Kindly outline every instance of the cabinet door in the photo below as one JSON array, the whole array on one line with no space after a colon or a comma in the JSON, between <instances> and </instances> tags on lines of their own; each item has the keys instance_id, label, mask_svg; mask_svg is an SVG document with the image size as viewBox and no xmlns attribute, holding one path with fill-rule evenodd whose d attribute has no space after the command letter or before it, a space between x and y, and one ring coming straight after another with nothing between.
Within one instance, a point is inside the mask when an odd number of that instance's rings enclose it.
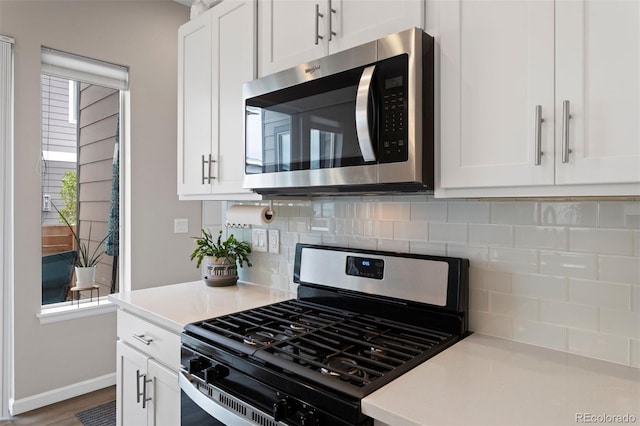
<instances>
[{"instance_id":1,"label":"cabinet door","mask_svg":"<svg viewBox=\"0 0 640 426\"><path fill-rule=\"evenodd\" d=\"M215 30L213 50L213 95L216 105L213 117L215 163L212 168L212 174L215 178L212 189L214 194L250 192L241 188L244 175L245 151L243 124L244 107L242 97L242 84L255 78L255 56L256 0L225 1L215 7L213 27Z\"/></svg>"},{"instance_id":2,"label":"cabinet door","mask_svg":"<svg viewBox=\"0 0 640 426\"><path fill-rule=\"evenodd\" d=\"M557 184L564 184L640 182L640 2L624 0L596 1L561 0L556 2L556 61L557 85L556 89L557 145ZM569 101L570 118L568 132L568 147L571 151L566 164L561 161L565 140L562 123L564 101Z\"/></svg>"},{"instance_id":3,"label":"cabinet door","mask_svg":"<svg viewBox=\"0 0 640 426\"><path fill-rule=\"evenodd\" d=\"M332 7L336 12L331 14L331 28L337 34L330 37L329 47L330 53L341 51L412 27L424 28L424 0L332 0Z\"/></svg>"},{"instance_id":4,"label":"cabinet door","mask_svg":"<svg viewBox=\"0 0 640 426\"><path fill-rule=\"evenodd\" d=\"M148 423L151 426L174 426L180 424L180 390L177 373L170 370L158 363L151 358L148 362L148 374L151 381L152 379L152 390L150 396L151 400L147 403L149 412Z\"/></svg>"},{"instance_id":5,"label":"cabinet door","mask_svg":"<svg viewBox=\"0 0 640 426\"><path fill-rule=\"evenodd\" d=\"M207 162L211 153L212 131L212 41L211 10L194 19L179 28L178 59L179 66L178 71L178 194L182 195L210 193L212 184L202 178L208 173L208 164L203 163L203 156Z\"/></svg>"},{"instance_id":6,"label":"cabinet door","mask_svg":"<svg viewBox=\"0 0 640 426\"><path fill-rule=\"evenodd\" d=\"M261 0L258 6L259 25L258 44L259 58L258 73L260 77L327 55L327 31L328 27L327 0ZM316 6L323 17L316 16ZM325 37L321 40L316 40L316 34Z\"/></svg>"},{"instance_id":7,"label":"cabinet door","mask_svg":"<svg viewBox=\"0 0 640 426\"><path fill-rule=\"evenodd\" d=\"M117 424L122 426L131 425L143 425L147 424L147 410L142 405L142 397L141 393L147 376L147 357L141 353L121 342L117 342Z\"/></svg>"},{"instance_id":8,"label":"cabinet door","mask_svg":"<svg viewBox=\"0 0 640 426\"><path fill-rule=\"evenodd\" d=\"M554 184L554 178L554 63L554 2L549 0L511 1L476 1L452 0L439 3L441 115L440 119L441 183L442 188L493 187ZM540 133L542 156L540 165L535 165L536 131L536 105L541 105L543 122Z\"/></svg>"}]
</instances>

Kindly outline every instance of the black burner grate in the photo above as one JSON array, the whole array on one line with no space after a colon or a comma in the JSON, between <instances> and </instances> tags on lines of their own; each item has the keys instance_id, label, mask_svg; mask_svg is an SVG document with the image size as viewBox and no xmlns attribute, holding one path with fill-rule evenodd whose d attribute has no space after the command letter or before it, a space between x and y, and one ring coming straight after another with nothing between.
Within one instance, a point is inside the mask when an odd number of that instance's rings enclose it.
<instances>
[{"instance_id":1,"label":"black burner grate","mask_svg":"<svg viewBox=\"0 0 640 426\"><path fill-rule=\"evenodd\" d=\"M397 322L379 317L340 310L297 299L203 321L189 331L223 345L254 356L289 373L314 377L326 384L338 381L357 387L365 387L407 363L421 357L454 338L452 334Z\"/></svg>"}]
</instances>

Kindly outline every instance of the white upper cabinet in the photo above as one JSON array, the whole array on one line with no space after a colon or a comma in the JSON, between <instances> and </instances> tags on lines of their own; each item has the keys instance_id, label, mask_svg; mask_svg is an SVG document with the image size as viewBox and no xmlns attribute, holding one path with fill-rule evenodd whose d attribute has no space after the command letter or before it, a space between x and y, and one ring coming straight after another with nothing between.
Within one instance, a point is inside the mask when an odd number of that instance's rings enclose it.
<instances>
[{"instance_id":1,"label":"white upper cabinet","mask_svg":"<svg viewBox=\"0 0 640 426\"><path fill-rule=\"evenodd\" d=\"M576 184L640 182L640 2L627 0L589 1L563 1L556 2L556 139L557 143L556 158L562 158L563 145L570 150L566 163L557 162L556 182L560 184ZM562 132L563 104L567 100L570 116L568 128L568 139Z\"/></svg>"},{"instance_id":2,"label":"white upper cabinet","mask_svg":"<svg viewBox=\"0 0 640 426\"><path fill-rule=\"evenodd\" d=\"M640 84L640 33L640 11L638 1L533 0L529 1L451 0L441 2L427 0L427 15L432 11L438 16L429 18L429 24L439 36L440 56L440 181L436 189L436 196L615 195L634 195L639 193L640 171Z\"/></svg>"},{"instance_id":3,"label":"white upper cabinet","mask_svg":"<svg viewBox=\"0 0 640 426\"><path fill-rule=\"evenodd\" d=\"M485 1L444 1L440 7L441 39L441 145L441 185L446 188L452 187L553 184L553 108L554 102L553 49L553 1L532 0L507 2ZM541 150L547 155L539 166L535 164L536 124L535 115L537 104L542 106L542 116L547 118L540 129Z\"/></svg>"},{"instance_id":4,"label":"white upper cabinet","mask_svg":"<svg viewBox=\"0 0 640 426\"><path fill-rule=\"evenodd\" d=\"M381 37L413 27L424 28L424 0L319 0L315 1L303 0L266 0L258 2L259 32L258 43L259 61L258 72L261 77L329 54L344 50Z\"/></svg>"},{"instance_id":5,"label":"white upper cabinet","mask_svg":"<svg viewBox=\"0 0 640 426\"><path fill-rule=\"evenodd\" d=\"M242 84L255 78L255 56L256 0L226 0L179 28L178 114L178 194L181 199L205 199L209 200L254 199L260 197L248 190L242 188L244 157Z\"/></svg>"}]
</instances>

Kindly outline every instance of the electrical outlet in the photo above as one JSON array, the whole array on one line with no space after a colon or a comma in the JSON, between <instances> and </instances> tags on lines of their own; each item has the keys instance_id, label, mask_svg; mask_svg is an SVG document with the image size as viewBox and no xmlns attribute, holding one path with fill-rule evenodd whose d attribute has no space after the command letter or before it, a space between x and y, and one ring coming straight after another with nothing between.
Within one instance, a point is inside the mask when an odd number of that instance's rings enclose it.
<instances>
[{"instance_id":1,"label":"electrical outlet","mask_svg":"<svg viewBox=\"0 0 640 426\"><path fill-rule=\"evenodd\" d=\"M267 241L267 229L252 229L252 251L259 252L267 252L268 248Z\"/></svg>"},{"instance_id":2,"label":"electrical outlet","mask_svg":"<svg viewBox=\"0 0 640 426\"><path fill-rule=\"evenodd\" d=\"M188 233L188 219L186 218L178 218L174 219L174 232L175 234L182 233Z\"/></svg>"},{"instance_id":3,"label":"electrical outlet","mask_svg":"<svg viewBox=\"0 0 640 426\"><path fill-rule=\"evenodd\" d=\"M271 253L279 253L280 251L279 244L280 246L279 234L279 230L272 229L274 230L268 230L268 252Z\"/></svg>"}]
</instances>

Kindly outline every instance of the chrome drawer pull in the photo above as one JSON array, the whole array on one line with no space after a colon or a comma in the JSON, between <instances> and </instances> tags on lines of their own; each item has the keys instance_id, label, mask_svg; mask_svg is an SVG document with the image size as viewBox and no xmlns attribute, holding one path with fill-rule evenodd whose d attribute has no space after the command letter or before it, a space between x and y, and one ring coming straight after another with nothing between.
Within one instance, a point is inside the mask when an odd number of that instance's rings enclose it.
<instances>
[{"instance_id":1,"label":"chrome drawer pull","mask_svg":"<svg viewBox=\"0 0 640 426\"><path fill-rule=\"evenodd\" d=\"M566 100L563 102L563 106L562 133L562 163L569 163L569 154L573 151L569 148L570 130L569 125L569 121L572 117L570 113L570 101Z\"/></svg>"},{"instance_id":2,"label":"chrome drawer pull","mask_svg":"<svg viewBox=\"0 0 640 426\"><path fill-rule=\"evenodd\" d=\"M541 144L541 133L542 123L545 121L542 117L542 105L537 105L535 109L535 137L534 135L535 143L535 159L534 163L536 166L541 165L541 158L543 154Z\"/></svg>"},{"instance_id":3,"label":"chrome drawer pull","mask_svg":"<svg viewBox=\"0 0 640 426\"><path fill-rule=\"evenodd\" d=\"M141 342L146 345L151 345L149 344L154 341L153 340L152 338L145 338L145 335L143 334L134 334L133 337L137 340Z\"/></svg>"},{"instance_id":4,"label":"chrome drawer pull","mask_svg":"<svg viewBox=\"0 0 640 426\"><path fill-rule=\"evenodd\" d=\"M325 17L324 16L319 10L319 4L316 4L315 29L315 33L316 31L315 38L315 45L319 45L319 40L322 40L324 37L319 34L319 18Z\"/></svg>"}]
</instances>

